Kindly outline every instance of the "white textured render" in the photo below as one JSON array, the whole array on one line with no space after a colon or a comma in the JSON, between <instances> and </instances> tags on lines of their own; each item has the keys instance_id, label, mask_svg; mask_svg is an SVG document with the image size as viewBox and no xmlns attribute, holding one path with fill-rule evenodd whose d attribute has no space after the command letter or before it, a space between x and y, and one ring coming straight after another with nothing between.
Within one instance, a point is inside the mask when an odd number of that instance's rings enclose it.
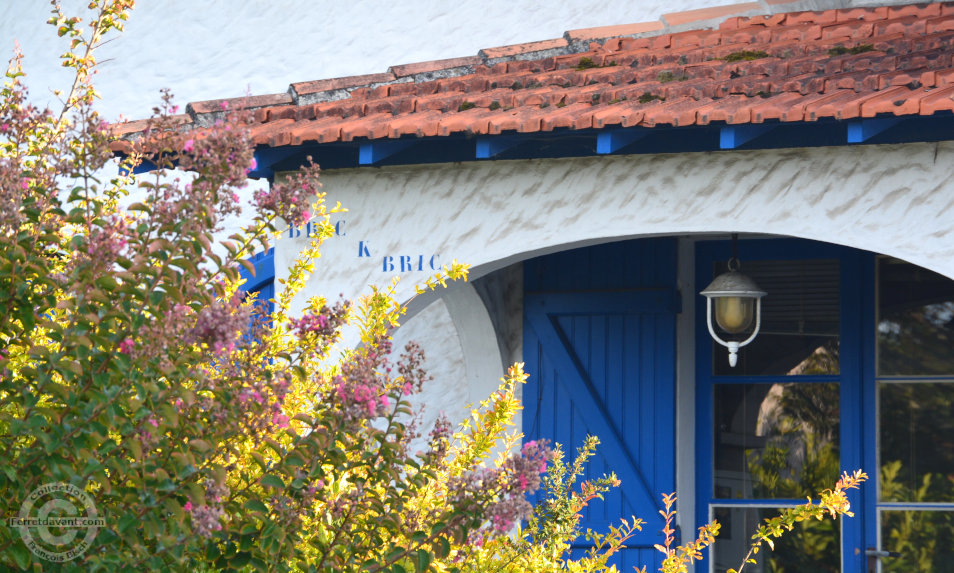
<instances>
[{"instance_id":1,"label":"white textured render","mask_svg":"<svg viewBox=\"0 0 954 573\"><path fill-rule=\"evenodd\" d=\"M454 259L471 264L473 279L534 256L572 247L630 238L666 235L693 236L734 232L806 238L863 249L904 259L954 278L954 142L623 156L564 159L497 161L334 170L324 173L324 187L331 202L340 201L349 211L336 217L341 234L327 241L306 295L341 292L350 298L400 275L399 299L411 302L410 316L442 295L448 301L408 324L426 347L440 343L439 362L450 374L425 391L424 400L432 410L456 410L461 400L476 401L486 396L515 354L498 351L489 319L467 284L415 298L413 286L433 273L429 261L445 265ZM279 278L302 246L304 237L280 240L275 253ZM684 310L691 308L692 293L685 293ZM448 346L448 340L460 340L460 345Z\"/></svg>"},{"instance_id":2,"label":"white textured render","mask_svg":"<svg viewBox=\"0 0 954 573\"><path fill-rule=\"evenodd\" d=\"M954 278L954 189L954 142L908 144L505 161L333 170L322 175L330 202L339 201L350 211L337 216L344 234L325 242L319 284L324 291L358 294L367 283L382 283L399 274L408 278L398 286L404 300L411 297L414 281L431 274L430 259L444 264L454 259L472 264L474 277L539 254L587 244L645 236L740 232L807 238L889 254ZM302 238L279 242L279 269L300 247Z\"/></svg>"}]
</instances>

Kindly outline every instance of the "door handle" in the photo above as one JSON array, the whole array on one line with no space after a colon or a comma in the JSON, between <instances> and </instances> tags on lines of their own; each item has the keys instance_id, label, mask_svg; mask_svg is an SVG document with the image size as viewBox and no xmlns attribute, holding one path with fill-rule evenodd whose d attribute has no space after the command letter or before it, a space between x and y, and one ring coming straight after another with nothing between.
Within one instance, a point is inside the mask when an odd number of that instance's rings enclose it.
<instances>
[{"instance_id":1,"label":"door handle","mask_svg":"<svg viewBox=\"0 0 954 573\"><path fill-rule=\"evenodd\" d=\"M882 550L868 549L865 554L870 557L880 558L889 557L901 557L901 553L893 551L886 551Z\"/></svg>"},{"instance_id":2,"label":"door handle","mask_svg":"<svg viewBox=\"0 0 954 573\"><path fill-rule=\"evenodd\" d=\"M901 557L901 553L892 551L888 551L871 548L868 548L865 552L867 558L867 573L877 573L879 569L878 564L882 558L889 557Z\"/></svg>"}]
</instances>

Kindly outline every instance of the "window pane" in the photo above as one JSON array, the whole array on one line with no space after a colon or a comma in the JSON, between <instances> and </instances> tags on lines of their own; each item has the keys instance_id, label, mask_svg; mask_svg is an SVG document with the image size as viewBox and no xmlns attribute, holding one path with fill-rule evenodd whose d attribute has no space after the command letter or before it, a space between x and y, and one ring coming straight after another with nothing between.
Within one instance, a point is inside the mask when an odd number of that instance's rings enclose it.
<instances>
[{"instance_id":1,"label":"window pane","mask_svg":"<svg viewBox=\"0 0 954 573\"><path fill-rule=\"evenodd\" d=\"M878 317L877 334L879 375L951 375L954 371L954 281L930 271L896 259L883 258L878 261Z\"/></svg>"},{"instance_id":2,"label":"window pane","mask_svg":"<svg viewBox=\"0 0 954 573\"><path fill-rule=\"evenodd\" d=\"M715 497L723 499L800 499L830 487L839 478L839 387L837 383L778 383L774 384L721 384L715 386Z\"/></svg>"},{"instance_id":3,"label":"window pane","mask_svg":"<svg viewBox=\"0 0 954 573\"><path fill-rule=\"evenodd\" d=\"M738 366L729 367L726 349L714 343L714 374L719 375L784 375L839 374L838 356L840 323L839 264L837 260L760 261L742 261L742 272L754 280L768 295L762 299L761 328L755 340L740 350ZM715 264L713 277L726 271L726 262ZM729 335L720 331L720 337L729 341Z\"/></svg>"},{"instance_id":4,"label":"window pane","mask_svg":"<svg viewBox=\"0 0 954 573\"><path fill-rule=\"evenodd\" d=\"M954 560L954 513L946 511L882 511L881 520L882 550L900 553L900 557L886 557L881 559L883 573L934 573L942 571L950 571Z\"/></svg>"},{"instance_id":5,"label":"window pane","mask_svg":"<svg viewBox=\"0 0 954 573\"><path fill-rule=\"evenodd\" d=\"M782 573L836 573L840 571L840 520L826 519L822 521L811 520L799 523L794 529L775 541L774 551L764 544L755 558L758 564L748 564L744 571ZM738 569L750 546L752 534L763 520L777 516L779 510L772 508L732 508L723 507L715 509L715 517L722 527L713 547L714 570L718 573L725 573L728 568Z\"/></svg>"},{"instance_id":6,"label":"window pane","mask_svg":"<svg viewBox=\"0 0 954 573\"><path fill-rule=\"evenodd\" d=\"M954 383L950 382L881 382L880 387L880 429L881 497L883 501L933 502L954 502Z\"/></svg>"}]
</instances>

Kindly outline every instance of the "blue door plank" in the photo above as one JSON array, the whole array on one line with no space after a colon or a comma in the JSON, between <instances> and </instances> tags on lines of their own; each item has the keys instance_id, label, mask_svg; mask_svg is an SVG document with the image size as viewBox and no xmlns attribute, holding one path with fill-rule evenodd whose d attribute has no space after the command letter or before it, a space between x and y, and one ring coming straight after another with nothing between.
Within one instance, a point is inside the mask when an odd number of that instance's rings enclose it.
<instances>
[{"instance_id":1,"label":"blue door plank","mask_svg":"<svg viewBox=\"0 0 954 573\"><path fill-rule=\"evenodd\" d=\"M619 242L552 254L525 263L524 354L530 378L524 398L524 430L528 439L547 437L563 443L569 458L586 434L596 434L602 441L588 467L586 480L614 471L622 481L622 486L610 492L603 501L595 500L584 513L581 527L603 532L634 515L648 521L643 530L627 542L628 546L610 561L622 570L645 564L656 570L661 560L652 544L662 542L659 493L674 490L672 413L675 399L674 362L674 325L680 302L676 289L676 241L670 237ZM574 553L580 555L588 543L579 538Z\"/></svg>"},{"instance_id":2,"label":"blue door plank","mask_svg":"<svg viewBox=\"0 0 954 573\"><path fill-rule=\"evenodd\" d=\"M600 457L609 462L608 470L615 471L623 483L628 498L632 499L637 512L645 519L652 520L661 507L652 488L640 468L640 463L623 441L619 431L579 357L572 352L573 343L547 313L532 310L534 305L528 305L526 316L535 336L539 339L544 352L552 362L555 370L559 375L556 381L568 398L557 404L558 418L566 416L566 410L569 406L584 420L588 431L600 437ZM659 533L653 528L637 535L637 541L651 544L659 541ZM643 425L639 442L651 441L654 436L651 423ZM647 404L640 413L640 418L644 418L647 411L651 413L655 410ZM652 470L653 462L643 464ZM565 444L569 448L574 446Z\"/></svg>"}]
</instances>

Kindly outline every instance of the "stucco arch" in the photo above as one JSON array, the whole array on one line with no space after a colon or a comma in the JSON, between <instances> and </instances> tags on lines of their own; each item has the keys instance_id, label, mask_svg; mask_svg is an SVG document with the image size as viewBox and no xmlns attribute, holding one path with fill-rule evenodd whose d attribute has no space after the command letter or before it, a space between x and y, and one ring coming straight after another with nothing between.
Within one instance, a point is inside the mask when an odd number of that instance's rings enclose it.
<instances>
[{"instance_id":1,"label":"stucco arch","mask_svg":"<svg viewBox=\"0 0 954 573\"><path fill-rule=\"evenodd\" d=\"M327 171L322 175L329 202L340 201L349 211L336 216L341 233L326 242L315 273L298 305L312 295L342 293L350 299L366 291L369 284L386 285L396 274L402 277L395 290L397 299L408 303L407 323L442 297L439 329L419 320L419 329L429 339L455 338L459 352L453 359L460 367L493 364L496 373L480 372L478 385L494 385L511 357L496 351L495 325L469 285L454 285L450 289L416 296L413 286L453 259L471 264L472 280L546 253L605 242L664 235L725 237L728 232L809 239L887 254L954 278L953 195L947 188L954 172L954 142L936 143L620 156L379 167ZM302 245L302 238L280 240L276 248L276 267L279 280ZM478 375L466 374L469 389ZM694 292L694 285L680 285L684 292Z\"/></svg>"},{"instance_id":2,"label":"stucco arch","mask_svg":"<svg viewBox=\"0 0 954 573\"><path fill-rule=\"evenodd\" d=\"M396 293L402 301L413 298L413 285L433 272L429 267L432 256L437 265L454 259L471 264L475 277L525 258L568 247L641 236L739 232L807 238L892 255L954 278L953 194L946 190L954 172L954 143L933 143L508 161L337 170L324 173L324 184L330 199L348 207L346 233L325 243L319 280L324 291L357 295L369 284L385 284L393 275L404 275ZM278 270L302 247L298 238L278 243Z\"/></svg>"}]
</instances>

